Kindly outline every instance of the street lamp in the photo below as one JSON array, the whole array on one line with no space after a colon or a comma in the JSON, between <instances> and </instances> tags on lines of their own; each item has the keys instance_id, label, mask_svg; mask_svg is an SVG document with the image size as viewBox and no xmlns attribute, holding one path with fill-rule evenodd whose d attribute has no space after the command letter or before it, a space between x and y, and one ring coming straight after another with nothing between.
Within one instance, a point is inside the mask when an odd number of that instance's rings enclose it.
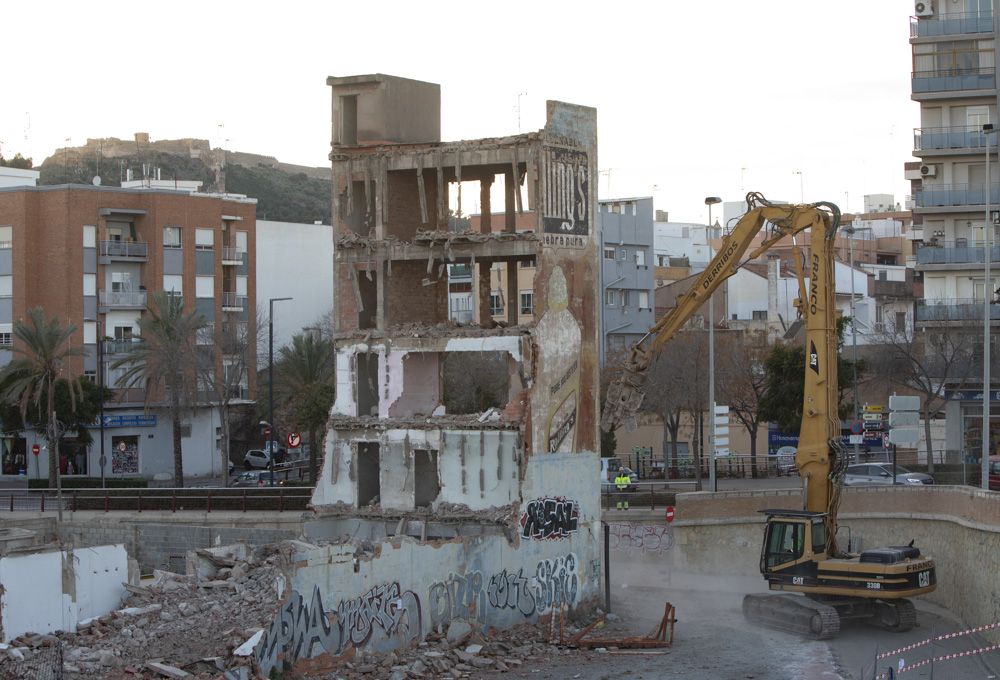
<instances>
[{"instance_id":1,"label":"street lamp","mask_svg":"<svg viewBox=\"0 0 1000 680\"><path fill-rule=\"evenodd\" d=\"M275 446L274 441L273 392L273 330L274 304L275 302L292 300L292 297L269 298L269 315L268 319L269 333L268 385L268 395L270 432L267 445L270 460L272 461L272 468L270 485L274 487L274 462Z\"/></svg>"},{"instance_id":2,"label":"street lamp","mask_svg":"<svg viewBox=\"0 0 1000 680\"><path fill-rule=\"evenodd\" d=\"M853 418L856 423L859 418L859 402L857 378L857 346L855 310L855 275L853 249L854 234L858 231L872 231L872 227L863 227L845 226L843 230L849 237L849 257L851 280L851 288L850 309L852 344L853 397ZM859 445L854 443L854 461L859 462Z\"/></svg>"},{"instance_id":3,"label":"street lamp","mask_svg":"<svg viewBox=\"0 0 1000 680\"><path fill-rule=\"evenodd\" d=\"M991 199L990 156L990 135L996 132L992 123L986 123L982 127L986 149L985 159L986 169L984 244L984 312L983 383L982 430L981 455L981 485L984 490L989 490L990 413L991 409L991 382L990 369L991 355L990 340L992 289L990 268L992 256L991 235L993 224L990 207Z\"/></svg>"},{"instance_id":4,"label":"street lamp","mask_svg":"<svg viewBox=\"0 0 1000 680\"><path fill-rule=\"evenodd\" d=\"M708 350L709 370L709 407L710 411L709 436L709 445L708 449L710 454L709 479L710 487L713 492L717 491L716 465L715 454L715 376L714 353L714 292L709 295L708 305L709 325L709 346ZM711 245L708 235L712 227L712 206L722 202L721 197L709 196L704 199L704 203L708 206L709 224L705 234L711 251Z\"/></svg>"}]
</instances>

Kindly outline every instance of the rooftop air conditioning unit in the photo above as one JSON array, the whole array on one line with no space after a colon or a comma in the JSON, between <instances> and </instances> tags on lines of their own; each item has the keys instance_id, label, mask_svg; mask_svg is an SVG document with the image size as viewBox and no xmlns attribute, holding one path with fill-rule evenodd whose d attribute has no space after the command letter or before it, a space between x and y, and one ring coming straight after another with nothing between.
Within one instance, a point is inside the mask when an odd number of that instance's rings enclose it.
<instances>
[{"instance_id":1,"label":"rooftop air conditioning unit","mask_svg":"<svg viewBox=\"0 0 1000 680\"><path fill-rule=\"evenodd\" d=\"M930 17L934 16L933 0L915 0L915 15L918 17Z\"/></svg>"},{"instance_id":2,"label":"rooftop air conditioning unit","mask_svg":"<svg viewBox=\"0 0 1000 680\"><path fill-rule=\"evenodd\" d=\"M926 164L920 166L920 175L923 177L935 177L937 174L937 166L933 164Z\"/></svg>"}]
</instances>

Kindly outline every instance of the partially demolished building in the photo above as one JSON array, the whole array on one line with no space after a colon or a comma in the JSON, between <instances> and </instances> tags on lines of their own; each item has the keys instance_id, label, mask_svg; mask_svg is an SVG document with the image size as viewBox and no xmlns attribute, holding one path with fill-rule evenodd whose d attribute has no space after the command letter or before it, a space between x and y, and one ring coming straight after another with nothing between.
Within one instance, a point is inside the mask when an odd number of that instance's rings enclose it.
<instances>
[{"instance_id":1,"label":"partially demolished building","mask_svg":"<svg viewBox=\"0 0 1000 680\"><path fill-rule=\"evenodd\" d=\"M333 100L332 168L334 181L337 393L326 440L322 472L315 489L310 537L318 543L300 548L284 606L256 650L263 674L276 667L319 668L359 648L390 649L419 639L436 629L456 636L467 627L505 627L588 604L601 592L598 432L598 260L596 110L549 100L544 129L515 136L448 143L440 141L440 93L438 85L378 74L328 78ZM478 325L459 326L448 320L448 267L467 266L477 282ZM530 260L536 268L531 298L535 322L518 326L519 292L515 267ZM491 268L506 267L506 325L491 317ZM473 232L464 216L471 182L480 217ZM536 216L529 231L514 228L525 212ZM505 219L502 232L493 228L497 218Z\"/></svg>"}]
</instances>

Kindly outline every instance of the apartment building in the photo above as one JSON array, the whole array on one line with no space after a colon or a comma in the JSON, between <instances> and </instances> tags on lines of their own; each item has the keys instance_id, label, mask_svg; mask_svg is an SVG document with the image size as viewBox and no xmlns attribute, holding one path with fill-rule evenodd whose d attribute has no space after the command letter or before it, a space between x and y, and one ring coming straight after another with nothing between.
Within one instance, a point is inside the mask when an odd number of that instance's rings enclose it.
<instances>
[{"instance_id":1,"label":"apartment building","mask_svg":"<svg viewBox=\"0 0 1000 680\"><path fill-rule=\"evenodd\" d=\"M920 162L907 165L905 173L912 183L914 223L922 231L922 242L916 252L917 273L923 277L924 299L916 303L915 320L918 327L951 331L966 329L971 342L981 343L985 295L995 300L999 281L994 275L987 291L984 263L987 222L991 246L989 256L994 271L1000 271L1000 248L996 247L1000 214L993 207L987 220L988 206L1000 206L1000 165L987 166L987 149L996 149L997 135L984 132L984 125L997 123L996 42L995 12L991 0L921 1L914 4L914 15L910 19L910 43L912 51L912 99L920 106L920 127L914 131L914 154ZM984 391L980 374L950 378L947 407L947 451L977 456L981 445L982 396ZM991 419L991 440L1000 436L1000 415ZM995 328L1000 315L1000 306L993 304L989 322ZM986 391L992 402L1000 400L1000 396L992 387Z\"/></svg>"},{"instance_id":2,"label":"apartment building","mask_svg":"<svg viewBox=\"0 0 1000 680\"><path fill-rule=\"evenodd\" d=\"M602 264L601 271L602 313L601 362L603 366L609 353L625 350L642 338L654 323L654 210L652 197L603 200L599 201L602 239Z\"/></svg>"},{"instance_id":3,"label":"apartment building","mask_svg":"<svg viewBox=\"0 0 1000 680\"><path fill-rule=\"evenodd\" d=\"M0 340L8 350L0 352L0 366L11 361L11 328L30 308L41 307L47 316L76 327L71 342L86 349L86 356L72 358L67 372L101 382L114 390L114 398L105 404L103 419L92 427L93 444L86 445L69 436L64 446L63 473L89 476L170 478L173 470L171 423L161 407L164 396L122 384L123 368L111 368L134 344L151 294L159 290L182 296L187 309L197 310L210 324L198 338L199 350L211 354L219 371L240 371L227 382L229 403L248 401L254 376L236 367L246 366L242 358L226 354L215 340L221 333L250 335L249 352L256 352L247 324L252 324L255 305L255 200L239 196L200 194L154 186L116 188L82 185L0 188ZM199 404L181 427L184 472L193 476L221 474L221 434L216 394L206 387L198 392ZM47 477L47 456L26 456L37 436L33 433L4 432L1 469L3 473Z\"/></svg>"},{"instance_id":4,"label":"apartment building","mask_svg":"<svg viewBox=\"0 0 1000 680\"><path fill-rule=\"evenodd\" d=\"M503 628L595 602L600 594L600 531L598 435L599 346L596 110L549 100L545 128L516 136L441 142L439 85L381 74L331 78L334 263L338 292L334 301L337 385L307 537L338 539L297 549L287 581L292 603L308 597L318 607L336 611L339 602L375 596L392 602L399 625L383 626L362 637L308 649L283 636L281 610L265 634L258 660L264 675L277 666L323 670L350 648L385 650L414 643L433 631ZM506 305L503 326L494 324L490 296L494 266L502 266L505 300L518 300L520 263L533 263L532 323L520 326L519 306ZM451 318L450 266L465 265L476 286L475 311L482 323L457 326ZM478 183L479 228L450 229L452 215L462 215L459 186ZM492 186L503 183L500 230L494 229ZM531 229L517 229L518 214L532 213Z\"/></svg>"}]
</instances>

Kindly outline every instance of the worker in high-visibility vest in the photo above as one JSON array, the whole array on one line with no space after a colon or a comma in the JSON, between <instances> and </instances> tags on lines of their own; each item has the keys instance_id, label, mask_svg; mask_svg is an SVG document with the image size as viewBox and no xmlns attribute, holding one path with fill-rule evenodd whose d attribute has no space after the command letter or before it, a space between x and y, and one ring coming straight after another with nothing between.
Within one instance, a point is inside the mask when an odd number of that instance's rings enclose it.
<instances>
[{"instance_id":1,"label":"worker in high-visibility vest","mask_svg":"<svg viewBox=\"0 0 1000 680\"><path fill-rule=\"evenodd\" d=\"M620 494L628 490L628 488L631 482L630 476L620 469L615 479L616 486ZM628 509L629 505L628 500L622 500L622 496L619 494L619 499L617 502L617 509Z\"/></svg>"}]
</instances>

